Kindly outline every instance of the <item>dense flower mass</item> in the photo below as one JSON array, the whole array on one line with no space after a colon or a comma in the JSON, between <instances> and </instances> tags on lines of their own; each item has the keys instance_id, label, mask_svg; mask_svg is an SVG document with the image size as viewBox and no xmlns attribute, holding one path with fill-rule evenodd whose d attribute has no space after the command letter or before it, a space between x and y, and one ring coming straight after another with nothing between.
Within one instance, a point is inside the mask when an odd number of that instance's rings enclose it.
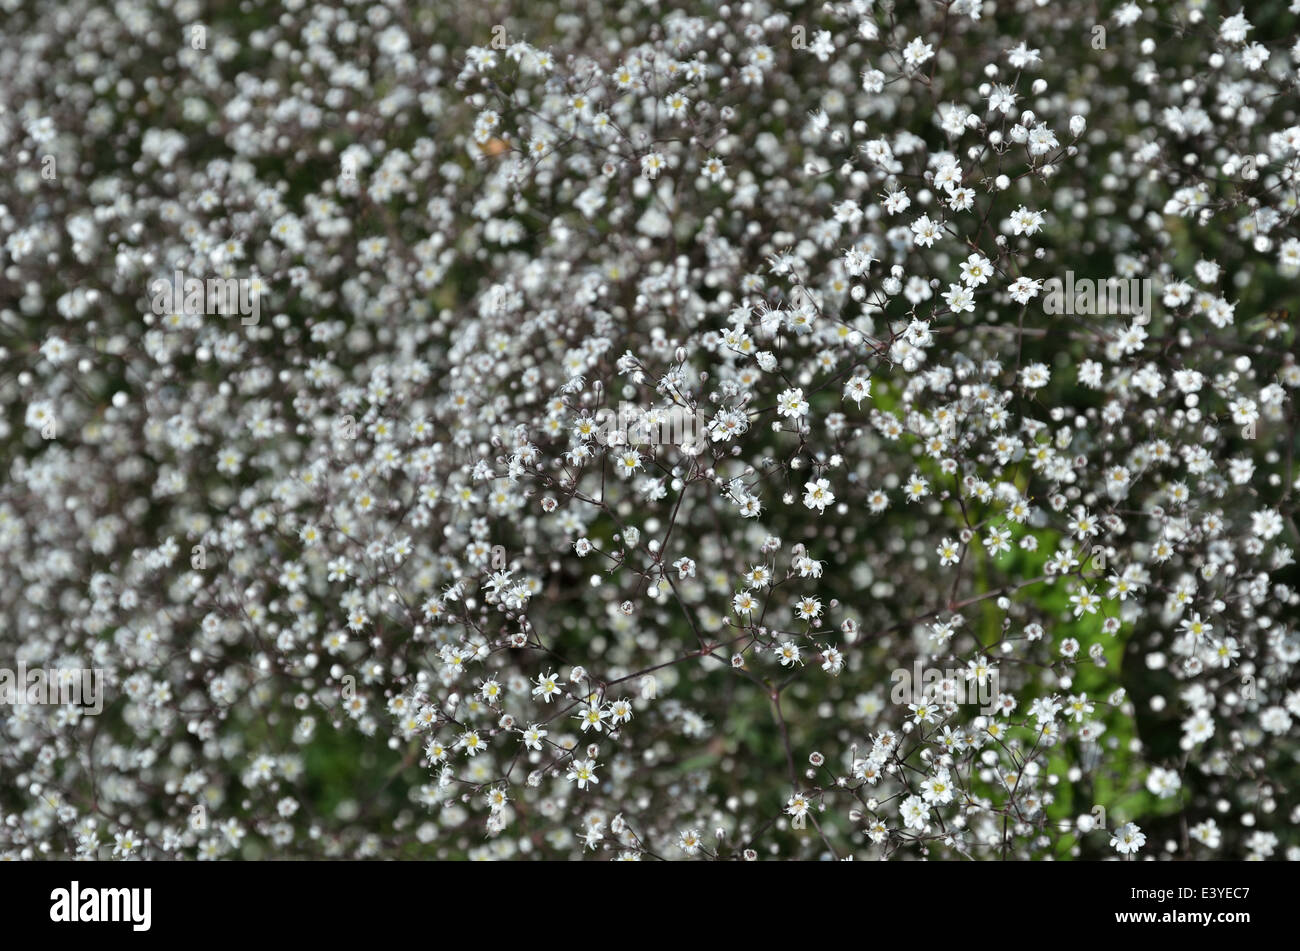
<instances>
[{"instance_id":1,"label":"dense flower mass","mask_svg":"<svg viewBox=\"0 0 1300 951\"><path fill-rule=\"evenodd\" d=\"M1056 0L432 3L7 0L0 44L0 447L0 666L0 735L0 857L789 859L964 858L1300 858L1300 596L1297 592L1297 316L1300 305L1300 0L1240 5L1204 0L1086 4ZM101 703L30 702L31 672L98 672Z\"/></svg>"}]
</instances>

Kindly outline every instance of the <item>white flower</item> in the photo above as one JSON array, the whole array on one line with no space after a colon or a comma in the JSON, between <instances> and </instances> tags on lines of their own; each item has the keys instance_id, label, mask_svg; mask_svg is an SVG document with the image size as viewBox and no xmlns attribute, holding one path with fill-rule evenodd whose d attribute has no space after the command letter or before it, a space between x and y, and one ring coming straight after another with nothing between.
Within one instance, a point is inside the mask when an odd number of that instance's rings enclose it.
<instances>
[{"instance_id":1,"label":"white flower","mask_svg":"<svg viewBox=\"0 0 1300 951\"><path fill-rule=\"evenodd\" d=\"M810 509L816 509L820 515L830 503L834 502L835 496L829 487L829 481L823 477L806 483L803 504Z\"/></svg>"},{"instance_id":2,"label":"white flower","mask_svg":"<svg viewBox=\"0 0 1300 951\"><path fill-rule=\"evenodd\" d=\"M1022 205L1010 216L1010 221L1014 235L1034 235L1041 229L1044 222L1043 215L1037 211L1031 211Z\"/></svg>"},{"instance_id":3,"label":"white flower","mask_svg":"<svg viewBox=\"0 0 1300 951\"><path fill-rule=\"evenodd\" d=\"M906 828L920 830L925 828L929 819L929 807L921 796L910 795L903 802L900 808L900 812Z\"/></svg>"},{"instance_id":4,"label":"white flower","mask_svg":"<svg viewBox=\"0 0 1300 951\"><path fill-rule=\"evenodd\" d=\"M1046 365L1042 363L1032 363L1022 369L1021 374L1021 382L1026 388L1035 389L1045 386L1050 381L1050 373Z\"/></svg>"},{"instance_id":5,"label":"white flower","mask_svg":"<svg viewBox=\"0 0 1300 951\"><path fill-rule=\"evenodd\" d=\"M777 401L777 414L791 418L797 419L807 414L808 410L808 404L803 395L803 390L799 388L792 388L782 392Z\"/></svg>"},{"instance_id":6,"label":"white flower","mask_svg":"<svg viewBox=\"0 0 1300 951\"><path fill-rule=\"evenodd\" d=\"M1121 854L1134 854L1145 845L1146 838L1138 826L1130 822L1117 829L1108 844Z\"/></svg>"},{"instance_id":7,"label":"white flower","mask_svg":"<svg viewBox=\"0 0 1300 951\"><path fill-rule=\"evenodd\" d=\"M911 40L903 50L903 59L909 66L916 67L930 59L933 55L933 47L918 37Z\"/></svg>"},{"instance_id":8,"label":"white flower","mask_svg":"<svg viewBox=\"0 0 1300 951\"><path fill-rule=\"evenodd\" d=\"M590 785L599 784L599 779L595 774L598 765L592 759L575 759L566 774L566 778L576 783L578 790L584 790Z\"/></svg>"}]
</instances>

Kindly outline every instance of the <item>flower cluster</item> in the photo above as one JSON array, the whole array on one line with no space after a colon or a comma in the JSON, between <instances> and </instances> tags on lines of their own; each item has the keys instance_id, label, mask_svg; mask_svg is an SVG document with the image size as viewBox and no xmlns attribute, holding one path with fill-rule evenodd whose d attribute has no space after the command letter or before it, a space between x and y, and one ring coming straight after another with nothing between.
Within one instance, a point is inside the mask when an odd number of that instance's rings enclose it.
<instances>
[{"instance_id":1,"label":"flower cluster","mask_svg":"<svg viewBox=\"0 0 1300 951\"><path fill-rule=\"evenodd\" d=\"M1300 719L1296 320L1300 307L1300 0L1244 11L1206 0L1111 4L994 0L585 4L569 0L500 4L74 0L12 4L0 45L0 395L0 665L104 671L103 712L71 704L0 704L0 857L697 858L1300 858ZM599 420L622 403L705 421L678 443L597 438ZM953 671L924 692L898 695L893 677L914 668ZM155 295L177 273L207 293Z\"/></svg>"}]
</instances>

